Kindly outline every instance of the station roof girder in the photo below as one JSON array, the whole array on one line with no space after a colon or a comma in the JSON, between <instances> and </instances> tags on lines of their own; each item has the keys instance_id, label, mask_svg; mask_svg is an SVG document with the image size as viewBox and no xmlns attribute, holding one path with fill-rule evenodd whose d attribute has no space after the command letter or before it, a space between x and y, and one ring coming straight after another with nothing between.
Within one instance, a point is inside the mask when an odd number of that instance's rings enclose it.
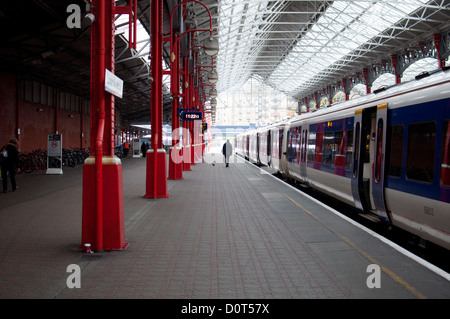
<instances>
[{"instance_id":1,"label":"station roof girder","mask_svg":"<svg viewBox=\"0 0 450 319\"><path fill-rule=\"evenodd\" d=\"M323 89L334 82L357 73L366 67L379 64L384 60L389 60L392 54L400 54L408 49L430 41L434 34L450 31L450 0L363 0L355 1L345 0L329 1L206 0L201 1L210 11L214 30L213 35L219 37L220 51L213 59L203 54L198 56L199 65L215 64L220 77L216 87L219 93L235 86L242 85L251 77L256 77L267 84L295 99L301 99L315 90ZM0 49L0 72L16 73L20 78L35 80L89 99L90 29L68 29L66 25L67 6L74 3L84 7L88 0L22 0L0 2L0 26L4 32ZM130 122L144 122L150 119L150 91L148 53L151 45L144 40L145 50L129 50L125 33L119 32L116 36L116 75L124 80L124 97L116 100L116 105L124 120ZM179 30L190 28L209 29L209 14L203 5L191 1L184 12L179 10L174 15L173 26ZM143 30L150 32L150 0L138 0L138 17ZM179 0L164 0L163 34L170 34L170 15ZM192 39L194 44L201 44L211 32L195 32ZM170 113L170 94L165 86L164 113ZM170 43L164 43L163 54L165 65L169 65ZM182 45L186 53L190 44L183 38ZM184 14L186 26L179 17ZM123 0L115 4L127 3Z\"/></svg>"}]
</instances>

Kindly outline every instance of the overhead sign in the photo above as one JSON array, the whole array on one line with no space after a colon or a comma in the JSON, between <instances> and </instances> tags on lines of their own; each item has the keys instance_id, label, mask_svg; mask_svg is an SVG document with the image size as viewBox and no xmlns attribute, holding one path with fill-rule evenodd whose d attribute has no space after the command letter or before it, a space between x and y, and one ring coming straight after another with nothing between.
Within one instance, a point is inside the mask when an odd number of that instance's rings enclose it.
<instances>
[{"instance_id":1,"label":"overhead sign","mask_svg":"<svg viewBox=\"0 0 450 319\"><path fill-rule=\"evenodd\" d=\"M180 115L180 119L186 121L202 120L202 112L200 111L183 111Z\"/></svg>"},{"instance_id":2,"label":"overhead sign","mask_svg":"<svg viewBox=\"0 0 450 319\"><path fill-rule=\"evenodd\" d=\"M107 69L105 69L105 90L110 93L120 98L122 98L123 90L123 82L122 80Z\"/></svg>"}]
</instances>

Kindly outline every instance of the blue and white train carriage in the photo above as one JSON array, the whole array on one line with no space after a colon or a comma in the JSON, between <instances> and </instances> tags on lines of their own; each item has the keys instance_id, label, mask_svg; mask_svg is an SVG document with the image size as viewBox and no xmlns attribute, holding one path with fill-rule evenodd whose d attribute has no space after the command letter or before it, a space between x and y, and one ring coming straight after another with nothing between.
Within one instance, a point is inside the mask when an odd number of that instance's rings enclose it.
<instances>
[{"instance_id":1,"label":"blue and white train carriage","mask_svg":"<svg viewBox=\"0 0 450 319\"><path fill-rule=\"evenodd\" d=\"M363 97L299 116L289 121L267 128L265 138L260 131L247 136L254 139L267 142L266 154L254 154L250 157L258 159L257 163L267 165L272 169L303 184L321 191L357 208L362 212L410 232L450 250L450 71L442 69L420 79L397 85Z\"/></svg>"}]
</instances>

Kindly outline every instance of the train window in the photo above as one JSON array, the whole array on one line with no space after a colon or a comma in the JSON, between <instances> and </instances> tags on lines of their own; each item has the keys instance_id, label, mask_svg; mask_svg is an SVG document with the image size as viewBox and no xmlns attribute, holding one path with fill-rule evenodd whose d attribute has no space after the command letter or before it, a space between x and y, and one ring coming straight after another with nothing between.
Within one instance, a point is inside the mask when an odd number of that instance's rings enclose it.
<instances>
[{"instance_id":1,"label":"train window","mask_svg":"<svg viewBox=\"0 0 450 319\"><path fill-rule=\"evenodd\" d=\"M301 162L304 163L306 162L306 142L308 134L308 130L304 130L306 131L303 131L302 140L302 145Z\"/></svg>"},{"instance_id":2,"label":"train window","mask_svg":"<svg viewBox=\"0 0 450 319\"><path fill-rule=\"evenodd\" d=\"M450 186L450 129L449 120L445 120L447 121L444 121L442 141L441 152L441 184L445 186Z\"/></svg>"},{"instance_id":3,"label":"train window","mask_svg":"<svg viewBox=\"0 0 450 319\"><path fill-rule=\"evenodd\" d=\"M278 158L279 149L278 138L278 131L276 130L272 131L271 132L271 141L272 145L270 146L272 155L274 158Z\"/></svg>"},{"instance_id":4,"label":"train window","mask_svg":"<svg viewBox=\"0 0 450 319\"><path fill-rule=\"evenodd\" d=\"M321 163L322 161L323 153L323 135L324 135L321 131L320 133L316 133L316 143L315 158L315 162Z\"/></svg>"},{"instance_id":5,"label":"train window","mask_svg":"<svg viewBox=\"0 0 450 319\"><path fill-rule=\"evenodd\" d=\"M346 159L345 166L347 169L351 169L351 162L353 151L353 130L348 130L347 133L347 138L346 155Z\"/></svg>"},{"instance_id":6,"label":"train window","mask_svg":"<svg viewBox=\"0 0 450 319\"><path fill-rule=\"evenodd\" d=\"M376 156L375 167L375 182L379 184L381 177L382 152L383 132L383 127L384 127L383 123L383 119L380 118L378 121L377 128Z\"/></svg>"},{"instance_id":7,"label":"train window","mask_svg":"<svg viewBox=\"0 0 450 319\"><path fill-rule=\"evenodd\" d=\"M357 124L356 122L355 137L355 150L353 154L353 176L355 177L357 176L358 168L358 156L360 145L360 122L358 122Z\"/></svg>"},{"instance_id":8,"label":"train window","mask_svg":"<svg viewBox=\"0 0 450 319\"><path fill-rule=\"evenodd\" d=\"M288 137L289 135L288 151L287 153L289 162L296 162L299 141L299 135L298 128L290 128Z\"/></svg>"},{"instance_id":9,"label":"train window","mask_svg":"<svg viewBox=\"0 0 450 319\"><path fill-rule=\"evenodd\" d=\"M390 150L389 154L390 154L389 162L388 175L394 177L400 177L402 172L403 145L404 135L404 129L403 125L392 125L390 128L390 134L388 135L391 139L390 144Z\"/></svg>"},{"instance_id":10,"label":"train window","mask_svg":"<svg viewBox=\"0 0 450 319\"><path fill-rule=\"evenodd\" d=\"M344 132L342 131L336 131L335 134L334 153L333 152L334 161L334 165L337 167L344 167L345 153L345 143Z\"/></svg>"},{"instance_id":11,"label":"train window","mask_svg":"<svg viewBox=\"0 0 450 319\"><path fill-rule=\"evenodd\" d=\"M330 165L333 163L334 142L334 132L330 131L332 132L325 132L324 140L323 142L324 146L323 153L323 164Z\"/></svg>"},{"instance_id":12,"label":"train window","mask_svg":"<svg viewBox=\"0 0 450 319\"><path fill-rule=\"evenodd\" d=\"M424 123L418 123L410 124L408 128L407 159L406 157L406 174L407 178L412 180L429 183L433 183L435 155L436 147L435 145L436 141L436 126L435 122L426 122Z\"/></svg>"},{"instance_id":13,"label":"train window","mask_svg":"<svg viewBox=\"0 0 450 319\"><path fill-rule=\"evenodd\" d=\"M278 142L279 148L278 148L279 150L278 158L281 159L282 157L282 152L283 148L282 150L283 140L284 130L282 129L280 130L279 131L279 135L278 133L279 139L279 144Z\"/></svg>"},{"instance_id":14,"label":"train window","mask_svg":"<svg viewBox=\"0 0 450 319\"><path fill-rule=\"evenodd\" d=\"M314 132L310 132L309 135L308 141L307 160L310 161L314 161L315 155L316 134L315 132Z\"/></svg>"}]
</instances>

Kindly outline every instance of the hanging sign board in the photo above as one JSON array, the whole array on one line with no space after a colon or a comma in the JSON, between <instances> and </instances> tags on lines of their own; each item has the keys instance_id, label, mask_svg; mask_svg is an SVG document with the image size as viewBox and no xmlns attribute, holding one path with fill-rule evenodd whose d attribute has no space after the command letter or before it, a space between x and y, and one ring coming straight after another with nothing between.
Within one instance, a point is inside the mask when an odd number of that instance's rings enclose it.
<instances>
[{"instance_id":1,"label":"hanging sign board","mask_svg":"<svg viewBox=\"0 0 450 319\"><path fill-rule=\"evenodd\" d=\"M47 170L46 174L63 174L62 167L62 134L49 134L47 141Z\"/></svg>"},{"instance_id":2,"label":"hanging sign board","mask_svg":"<svg viewBox=\"0 0 450 319\"><path fill-rule=\"evenodd\" d=\"M107 69L105 69L105 90L110 93L120 98L122 98L123 90L123 82L122 80Z\"/></svg>"},{"instance_id":3,"label":"hanging sign board","mask_svg":"<svg viewBox=\"0 0 450 319\"><path fill-rule=\"evenodd\" d=\"M200 111L182 111L180 115L180 119L184 121L189 121L202 120L202 112Z\"/></svg>"}]
</instances>

